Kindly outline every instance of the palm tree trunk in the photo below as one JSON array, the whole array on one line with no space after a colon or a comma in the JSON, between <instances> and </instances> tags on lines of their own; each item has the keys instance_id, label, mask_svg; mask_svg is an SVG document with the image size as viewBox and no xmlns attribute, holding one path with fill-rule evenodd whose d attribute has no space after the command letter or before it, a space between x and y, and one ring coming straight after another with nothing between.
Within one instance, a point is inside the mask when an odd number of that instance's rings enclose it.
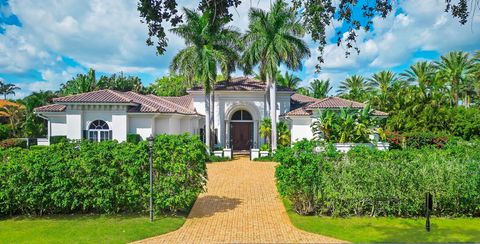
<instances>
[{"instance_id":1,"label":"palm tree trunk","mask_svg":"<svg viewBox=\"0 0 480 244\"><path fill-rule=\"evenodd\" d=\"M271 148L274 152L277 148L277 126L276 105L276 85L274 79L270 80L270 79L267 75L267 84L269 88L270 92L270 115L272 123L271 138Z\"/></svg>"},{"instance_id":2,"label":"palm tree trunk","mask_svg":"<svg viewBox=\"0 0 480 244\"><path fill-rule=\"evenodd\" d=\"M210 98L209 96L210 102L210 129L212 136L211 142L210 143L210 147L213 148L216 140L216 136L217 136L215 132L214 117L215 112L214 94L214 89L212 89L212 90L210 93Z\"/></svg>"},{"instance_id":3,"label":"palm tree trunk","mask_svg":"<svg viewBox=\"0 0 480 244\"><path fill-rule=\"evenodd\" d=\"M210 99L210 93L212 92L207 92L206 87L205 89L205 127L204 131L205 135L205 143L207 147L207 153L210 154L210 149L211 135L210 126L211 122L210 117L210 106L211 108Z\"/></svg>"}]
</instances>

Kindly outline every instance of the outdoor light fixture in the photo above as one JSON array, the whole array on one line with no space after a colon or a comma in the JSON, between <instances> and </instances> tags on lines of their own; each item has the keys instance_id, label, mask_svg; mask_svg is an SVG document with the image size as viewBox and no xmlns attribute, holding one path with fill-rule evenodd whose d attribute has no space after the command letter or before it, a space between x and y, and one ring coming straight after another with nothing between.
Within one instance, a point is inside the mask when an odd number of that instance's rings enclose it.
<instances>
[{"instance_id":1,"label":"outdoor light fixture","mask_svg":"<svg viewBox=\"0 0 480 244\"><path fill-rule=\"evenodd\" d=\"M433 198L431 193L426 193L425 197L426 211L426 228L427 232L430 232L430 213L433 209Z\"/></svg>"},{"instance_id":2,"label":"outdoor light fixture","mask_svg":"<svg viewBox=\"0 0 480 244\"><path fill-rule=\"evenodd\" d=\"M152 135L145 139L149 142L149 158L150 176L150 189L149 208L149 214L150 222L153 222L153 170L152 151L154 139Z\"/></svg>"}]
</instances>

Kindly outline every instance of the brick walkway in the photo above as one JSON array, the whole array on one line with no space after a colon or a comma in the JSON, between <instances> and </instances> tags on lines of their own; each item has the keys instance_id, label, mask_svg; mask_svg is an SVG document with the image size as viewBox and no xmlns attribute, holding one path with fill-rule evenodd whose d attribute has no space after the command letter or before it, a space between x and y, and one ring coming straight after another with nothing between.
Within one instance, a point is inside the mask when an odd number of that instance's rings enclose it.
<instances>
[{"instance_id":1,"label":"brick walkway","mask_svg":"<svg viewBox=\"0 0 480 244\"><path fill-rule=\"evenodd\" d=\"M274 171L275 163L269 162L252 162L245 156L229 162L213 163L208 165L209 180L206 193L200 195L193 207L185 223L179 230L159 236L140 241L142 243L269 243L313 243L342 242L335 239L301 231L292 226L285 209L277 192L274 180Z\"/></svg>"}]
</instances>

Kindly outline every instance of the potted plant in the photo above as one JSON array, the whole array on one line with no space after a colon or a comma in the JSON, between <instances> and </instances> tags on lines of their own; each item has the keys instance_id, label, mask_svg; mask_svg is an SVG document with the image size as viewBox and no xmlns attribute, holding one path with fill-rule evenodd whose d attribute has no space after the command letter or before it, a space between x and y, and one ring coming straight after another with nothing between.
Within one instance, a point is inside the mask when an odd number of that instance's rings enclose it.
<instances>
[{"instance_id":1,"label":"potted plant","mask_svg":"<svg viewBox=\"0 0 480 244\"><path fill-rule=\"evenodd\" d=\"M259 156L262 157L270 156L269 155L269 145L267 144L263 144L260 148Z\"/></svg>"},{"instance_id":2,"label":"potted plant","mask_svg":"<svg viewBox=\"0 0 480 244\"><path fill-rule=\"evenodd\" d=\"M223 157L223 147L221 145L217 144L215 145L214 146L214 150L213 152L214 156L221 157Z\"/></svg>"}]
</instances>

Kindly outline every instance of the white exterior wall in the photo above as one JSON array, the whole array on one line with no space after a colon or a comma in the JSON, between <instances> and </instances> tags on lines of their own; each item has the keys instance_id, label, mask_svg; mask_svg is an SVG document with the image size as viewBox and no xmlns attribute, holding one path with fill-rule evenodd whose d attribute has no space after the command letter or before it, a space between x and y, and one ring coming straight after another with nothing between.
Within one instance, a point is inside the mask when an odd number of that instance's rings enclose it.
<instances>
[{"instance_id":1,"label":"white exterior wall","mask_svg":"<svg viewBox=\"0 0 480 244\"><path fill-rule=\"evenodd\" d=\"M313 120L309 117L290 117L291 131L291 139L292 143L304 139L302 138L311 139L313 138L313 134L311 129L310 126Z\"/></svg>"},{"instance_id":2,"label":"white exterior wall","mask_svg":"<svg viewBox=\"0 0 480 244\"><path fill-rule=\"evenodd\" d=\"M109 128L112 132L112 139L121 142L126 141L127 134L128 130L128 121L127 110L126 106L113 106L85 106L83 113L84 120L82 129L80 132L81 134L83 129L84 130L88 129L90 123L96 120L103 120L108 124Z\"/></svg>"},{"instance_id":3,"label":"white exterior wall","mask_svg":"<svg viewBox=\"0 0 480 244\"><path fill-rule=\"evenodd\" d=\"M66 116L64 115L60 115L62 116L53 116L49 117L49 120L51 124L50 135L51 136L66 136L67 134L67 129Z\"/></svg>"},{"instance_id":4,"label":"white exterior wall","mask_svg":"<svg viewBox=\"0 0 480 244\"><path fill-rule=\"evenodd\" d=\"M142 115L131 115L129 116L128 125L128 134L139 134L142 138L144 140L148 137L153 134L152 131L152 122L153 116L151 115L144 116Z\"/></svg>"},{"instance_id":5,"label":"white exterior wall","mask_svg":"<svg viewBox=\"0 0 480 244\"><path fill-rule=\"evenodd\" d=\"M77 140L82 139L83 129L82 123L83 121L83 112L79 106L68 106L66 113L66 124L67 132L66 134L68 139L70 139Z\"/></svg>"},{"instance_id":6,"label":"white exterior wall","mask_svg":"<svg viewBox=\"0 0 480 244\"><path fill-rule=\"evenodd\" d=\"M160 117L155 120L155 133L156 135L161 134L170 134L169 127L169 118L167 117Z\"/></svg>"}]
</instances>

